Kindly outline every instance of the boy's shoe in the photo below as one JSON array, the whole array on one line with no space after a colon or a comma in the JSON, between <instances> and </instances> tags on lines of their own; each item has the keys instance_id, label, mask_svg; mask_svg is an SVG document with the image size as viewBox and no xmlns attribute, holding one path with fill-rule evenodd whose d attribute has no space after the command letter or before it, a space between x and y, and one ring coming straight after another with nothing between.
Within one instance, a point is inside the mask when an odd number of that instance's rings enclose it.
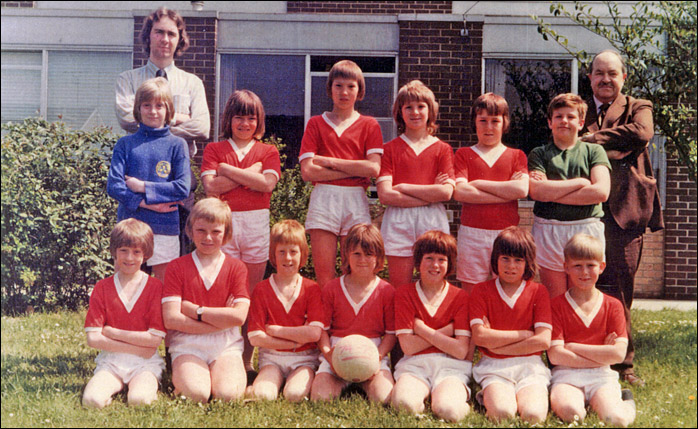
<instances>
[{"instance_id":1,"label":"boy's shoe","mask_svg":"<svg viewBox=\"0 0 698 429\"><path fill-rule=\"evenodd\" d=\"M621 374L621 379L636 387L641 387L645 386L645 383L643 379L638 376L634 373L623 373L625 374Z\"/></svg>"},{"instance_id":2,"label":"boy's shoe","mask_svg":"<svg viewBox=\"0 0 698 429\"><path fill-rule=\"evenodd\" d=\"M621 397L623 401L627 401L632 400L634 401L634 396L631 390L629 389L622 389L621 392Z\"/></svg>"}]
</instances>

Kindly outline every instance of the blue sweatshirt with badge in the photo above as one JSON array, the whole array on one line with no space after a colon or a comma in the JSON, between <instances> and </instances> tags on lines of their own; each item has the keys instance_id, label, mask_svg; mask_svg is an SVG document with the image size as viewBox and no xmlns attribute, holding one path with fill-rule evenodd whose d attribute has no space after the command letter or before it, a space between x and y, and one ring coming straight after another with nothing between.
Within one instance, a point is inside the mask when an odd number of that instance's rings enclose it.
<instances>
[{"instance_id":1,"label":"blue sweatshirt with badge","mask_svg":"<svg viewBox=\"0 0 698 429\"><path fill-rule=\"evenodd\" d=\"M179 235L179 209L168 213L162 213L139 207L142 200L147 204L155 204L181 201L189 195L191 176L188 147L185 140L171 134L169 126L155 129L140 123L137 133L120 138L114 147L107 184L107 193L119 202L117 213L117 221L129 218L135 218L148 224L152 229L154 234L167 235ZM126 176L135 177L145 182L145 193L137 193L130 190L125 184Z\"/></svg>"}]
</instances>

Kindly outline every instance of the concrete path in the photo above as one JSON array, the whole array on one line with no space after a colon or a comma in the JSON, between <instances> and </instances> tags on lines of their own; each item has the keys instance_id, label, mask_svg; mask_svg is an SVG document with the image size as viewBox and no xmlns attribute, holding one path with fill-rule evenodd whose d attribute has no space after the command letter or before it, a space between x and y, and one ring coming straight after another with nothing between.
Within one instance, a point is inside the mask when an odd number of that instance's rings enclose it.
<instances>
[{"instance_id":1,"label":"concrete path","mask_svg":"<svg viewBox=\"0 0 698 429\"><path fill-rule=\"evenodd\" d=\"M637 309L657 311L662 310L666 308L671 309L675 309L684 311L697 310L697 301L671 300L647 299L633 299L632 309Z\"/></svg>"}]
</instances>

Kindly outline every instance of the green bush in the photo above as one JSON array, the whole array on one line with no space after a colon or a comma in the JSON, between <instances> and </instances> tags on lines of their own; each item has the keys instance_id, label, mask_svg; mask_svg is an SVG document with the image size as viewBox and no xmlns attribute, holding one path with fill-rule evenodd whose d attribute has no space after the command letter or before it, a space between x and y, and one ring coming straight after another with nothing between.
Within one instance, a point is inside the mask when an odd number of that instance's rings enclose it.
<instances>
[{"instance_id":1,"label":"green bush","mask_svg":"<svg viewBox=\"0 0 698 429\"><path fill-rule=\"evenodd\" d=\"M118 137L105 127L91 132L69 130L64 123L51 123L33 117L21 123L2 124L2 314L16 314L26 311L29 306L42 310L61 308L74 309L87 303L89 290L95 282L112 274L108 248L109 236L115 222L117 203L106 194L106 183L112 150Z\"/></svg>"}]
</instances>

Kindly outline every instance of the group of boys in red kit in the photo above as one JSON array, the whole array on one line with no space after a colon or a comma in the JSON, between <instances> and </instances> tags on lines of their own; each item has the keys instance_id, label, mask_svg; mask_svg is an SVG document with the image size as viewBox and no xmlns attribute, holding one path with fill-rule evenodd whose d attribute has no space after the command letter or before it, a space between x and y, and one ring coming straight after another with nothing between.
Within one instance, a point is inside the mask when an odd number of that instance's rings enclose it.
<instances>
[{"instance_id":1,"label":"group of boys in red kit","mask_svg":"<svg viewBox=\"0 0 698 429\"><path fill-rule=\"evenodd\" d=\"M600 206L608 195L608 161L603 153L576 138L584 123L586 104L571 93L555 97L547 114L554 141L534 155L536 162L528 165L524 152L504 146L501 138L509 126L508 106L503 98L488 92L473 104L472 119L479 143L453 153L450 145L436 138L438 107L433 92L418 80L401 87L392 112L401 135L384 145L377 121L354 110L367 89L359 66L345 59L331 69L326 87L334 109L309 120L299 156L303 178L314 183L305 227L290 219L269 227L270 195L281 174L277 149L258 140L264 135L264 109L258 97L249 91L235 91L225 108L225 141L209 144L203 153L202 178L208 198L196 203L186 229L197 250L168 264L164 283L149 281L134 265L148 255L147 236L120 223L114 231L128 230L129 240L113 240L116 274L95 287L85 325L90 345L102 349L94 379L90 381L83 400L86 405L104 407L125 384L144 398L134 404L154 401L163 362L155 350L166 330L175 393L203 402L215 397L230 401L248 395L261 399L276 399L282 388L286 400L333 400L350 384L336 375L331 363L334 344L342 337L359 333L375 342L382 363L374 376L360 385L370 400L415 414L423 411L428 397L436 417L459 422L470 412L471 380L481 387L475 398L493 421L518 416L534 424L547 419L549 402L557 416L568 422L585 416L587 403L605 420L625 427L635 419L634 401L621 391L618 376L608 365L622 361L628 341L620 302L600 293L594 285L605 266ZM537 207L538 234L546 230L546 243L558 237L559 256L546 249L544 257L561 261L563 286L555 269L538 284L537 237L519 228L518 199L528 196L530 185ZM375 176L381 202L387 205L380 232L371 223L366 188ZM450 234L444 204L452 198L463 203L458 241ZM310 235L317 282L299 275L309 256L306 230ZM252 383L252 348L259 347L258 374ZM335 264L339 242L343 275L336 278ZM264 281L262 269L269 259L276 271ZM387 256L390 283L378 277ZM142 332L142 338L127 337L111 328ZM449 284L446 277L457 272L462 288ZM132 382L149 373L147 388ZM552 373L541 357L545 350L554 367ZM95 331L112 340L109 344L95 340ZM389 355L396 356L405 354L390 370ZM479 347L482 358L473 366L474 348ZM580 203L570 202L572 192Z\"/></svg>"}]
</instances>

